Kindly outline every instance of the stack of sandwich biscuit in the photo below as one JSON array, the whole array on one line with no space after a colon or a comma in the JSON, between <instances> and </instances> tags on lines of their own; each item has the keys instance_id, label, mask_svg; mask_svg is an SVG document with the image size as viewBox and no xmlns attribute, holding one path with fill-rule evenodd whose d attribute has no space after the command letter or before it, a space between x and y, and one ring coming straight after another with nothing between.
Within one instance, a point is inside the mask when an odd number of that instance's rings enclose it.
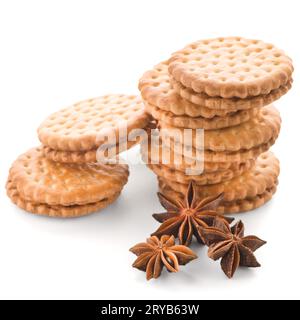
<instances>
[{"instance_id":1,"label":"stack of sandwich biscuit","mask_svg":"<svg viewBox=\"0 0 300 320\"><path fill-rule=\"evenodd\" d=\"M145 128L148 124L150 117L146 112L141 100L138 96L120 95L108 95L80 102L51 115L42 123L38 130L38 136L43 145L29 150L18 158L11 167L7 183L7 194L16 205L27 211L38 214L59 217L73 217L82 216L97 211L106 207L117 199L128 179L129 171L127 165L118 163L111 164L100 161L106 156L119 154L134 145L139 141L127 141L131 130ZM100 154L104 157L99 160L98 153L100 146L105 146Z\"/></svg>"},{"instance_id":2,"label":"stack of sandwich biscuit","mask_svg":"<svg viewBox=\"0 0 300 320\"><path fill-rule=\"evenodd\" d=\"M224 193L223 202L219 209L219 213L234 213L252 210L266 203L276 191L279 173L279 161L269 150L279 135L281 123L280 114L272 104L291 89L293 68L291 59L273 45L256 40L232 37L198 41L173 54L170 59L159 64L144 74L139 83L139 88L147 110L158 123L160 139L156 140L157 147L153 149L153 140L142 151L143 158L158 177L160 192L169 197L183 197L191 180L196 182L198 197L214 196ZM190 129L195 133L199 129L204 129L201 144L198 136L193 134L186 139L185 129ZM200 163L202 164L200 173L192 174L187 170ZM165 136L170 143L166 144Z\"/></svg>"}]
</instances>

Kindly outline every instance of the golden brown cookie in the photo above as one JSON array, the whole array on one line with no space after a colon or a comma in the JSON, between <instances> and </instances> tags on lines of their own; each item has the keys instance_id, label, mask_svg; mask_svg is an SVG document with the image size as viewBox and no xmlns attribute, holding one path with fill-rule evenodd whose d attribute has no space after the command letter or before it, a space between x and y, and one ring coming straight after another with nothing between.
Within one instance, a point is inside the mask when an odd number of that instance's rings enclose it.
<instances>
[{"instance_id":1,"label":"golden brown cookie","mask_svg":"<svg viewBox=\"0 0 300 320\"><path fill-rule=\"evenodd\" d=\"M192 43L181 50L176 52L169 61L169 73L174 79L193 91L215 97L230 98L237 97L241 99L268 94L273 90L277 89L291 81L293 70L292 60L281 50L277 49L274 45L266 43L262 41L246 39L238 37L229 37L204 40Z\"/></svg>"},{"instance_id":2,"label":"golden brown cookie","mask_svg":"<svg viewBox=\"0 0 300 320\"><path fill-rule=\"evenodd\" d=\"M207 185L216 184L230 180L237 176L242 174L251 168L249 165L250 162L247 162L240 165L238 170L232 170L228 169L228 170L212 172L208 173L197 173L197 171L194 171L194 174L188 174L178 170L171 169L167 165L159 164L154 164L148 163L147 165L157 176L169 181L172 181L184 184L188 184L190 180L194 180L197 185Z\"/></svg>"},{"instance_id":3,"label":"golden brown cookie","mask_svg":"<svg viewBox=\"0 0 300 320\"><path fill-rule=\"evenodd\" d=\"M117 165L108 165L92 163L90 164L64 164L52 161L46 158L43 153L42 148L36 148L30 150L18 158L13 164L10 170L9 178L16 189L20 198L25 201L36 203L46 204L52 206L60 205L63 206L84 205L99 202L104 199L110 199L122 190L123 186L127 183L129 173L127 165L115 164Z\"/></svg>"},{"instance_id":4,"label":"golden brown cookie","mask_svg":"<svg viewBox=\"0 0 300 320\"><path fill-rule=\"evenodd\" d=\"M216 152L236 152L242 150L249 150L258 146L263 145L277 138L279 134L281 125L281 120L279 112L272 106L267 106L263 108L260 108L257 115L250 120L237 126L215 130L209 130L204 132L204 146L198 146L199 141L194 133L192 137L184 136L184 129L171 126L159 120L159 125L161 129L160 134L164 141L165 137L171 137L173 140L182 144L184 139L185 146L192 146L199 149L202 147L204 150L208 150Z\"/></svg>"},{"instance_id":5,"label":"golden brown cookie","mask_svg":"<svg viewBox=\"0 0 300 320\"><path fill-rule=\"evenodd\" d=\"M225 110L223 111L232 110L248 110L252 108L256 108L263 107L272 103L280 98L284 95L291 89L293 81L292 79L286 84L277 89L273 90L268 94L243 99L237 98L229 98L229 99L218 97L211 97L204 93L198 93L189 88L184 87L181 83L170 77L170 82L174 90L183 98L197 105L201 106L205 106L214 110Z\"/></svg>"},{"instance_id":6,"label":"golden brown cookie","mask_svg":"<svg viewBox=\"0 0 300 320\"><path fill-rule=\"evenodd\" d=\"M279 161L270 151L261 155L256 161L255 166L241 175L236 177L231 180L219 184L202 186L197 185L197 191L200 197L216 196L224 192L224 201L229 202L252 198L262 194L267 190L272 188L276 185L280 171ZM187 188L187 184L184 184L160 178L159 181L162 181L172 189L183 194Z\"/></svg>"},{"instance_id":7,"label":"golden brown cookie","mask_svg":"<svg viewBox=\"0 0 300 320\"><path fill-rule=\"evenodd\" d=\"M100 97L87 100L77 103L67 108L50 115L41 125L38 130L39 140L46 146L54 150L67 151L89 151L97 148L104 143L107 143L108 136L115 135L117 144L120 139L126 139L131 130L136 129L145 128L150 121L150 117L146 112L142 102L139 97L132 95L107 95Z\"/></svg>"},{"instance_id":8,"label":"golden brown cookie","mask_svg":"<svg viewBox=\"0 0 300 320\"><path fill-rule=\"evenodd\" d=\"M277 187L276 183L274 186L268 189L263 193L255 196L240 200L228 202L222 202L217 209L218 214L228 214L241 213L253 210L258 208L262 206L266 203L271 200L272 196L275 194ZM173 199L174 197L182 200L184 199L184 195L171 189L171 188L162 181L159 181L159 191L167 197Z\"/></svg>"},{"instance_id":9,"label":"golden brown cookie","mask_svg":"<svg viewBox=\"0 0 300 320\"><path fill-rule=\"evenodd\" d=\"M174 127L188 128L192 129L196 129L201 128L207 130L213 130L220 129L228 127L236 126L240 124L248 121L255 116L259 112L258 108L255 108L247 110L241 110L236 112L230 113L223 117L216 116L210 119L201 117L177 116L170 112L162 110L157 107L146 102L145 104L146 110L153 118L157 120L165 123Z\"/></svg>"},{"instance_id":10,"label":"golden brown cookie","mask_svg":"<svg viewBox=\"0 0 300 320\"><path fill-rule=\"evenodd\" d=\"M23 210L36 214L50 216L50 217L71 218L83 216L104 209L112 203L119 197L120 193L116 193L108 198L105 198L99 201L90 204L65 206L59 205L50 205L43 203L36 203L29 201L27 201L21 198L18 191L12 181L9 179L6 186L7 194L13 203Z\"/></svg>"}]
</instances>

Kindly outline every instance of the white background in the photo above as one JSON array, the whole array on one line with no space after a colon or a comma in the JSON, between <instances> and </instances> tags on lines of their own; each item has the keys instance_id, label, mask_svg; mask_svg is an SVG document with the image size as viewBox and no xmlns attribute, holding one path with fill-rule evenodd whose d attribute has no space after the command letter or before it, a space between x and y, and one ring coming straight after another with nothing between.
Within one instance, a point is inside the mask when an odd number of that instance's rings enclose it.
<instances>
[{"instance_id":1,"label":"white background","mask_svg":"<svg viewBox=\"0 0 300 320\"><path fill-rule=\"evenodd\" d=\"M293 0L277 1L212 1L166 0L162 1L124 0L91 1L85 0L18 1L11 0L0 2L0 104L1 156L0 185L0 298L59 299L97 299L146 298L150 299L271 298L300 298L299 255L300 212L299 205L299 142L300 114L298 65L300 61L300 48L299 37L300 23L298 1ZM130 267L136 257L127 250L133 245L143 240L159 226L150 215L162 211L156 197L156 181L154 175L142 165L131 167L130 181L118 201L103 212L79 219L63 220L40 217L23 212L11 204L5 193L5 182L11 162L20 154L39 143L35 132L41 121L51 113L76 101L108 93L138 93L137 82L142 73L191 41L206 38L233 35L262 39L284 49L293 59L296 70L293 90L276 104L282 113L283 123L281 136L273 149L281 161L282 170L279 190L272 202L257 211L240 216L245 222L248 233L253 233L268 241L268 245L257 251L257 257L264 267L254 270L239 270L233 280L228 280L222 273L218 263L210 261L206 256L206 249L193 246L199 255L199 259L182 268L179 274L164 274L158 281L145 282L145 274Z\"/></svg>"}]
</instances>

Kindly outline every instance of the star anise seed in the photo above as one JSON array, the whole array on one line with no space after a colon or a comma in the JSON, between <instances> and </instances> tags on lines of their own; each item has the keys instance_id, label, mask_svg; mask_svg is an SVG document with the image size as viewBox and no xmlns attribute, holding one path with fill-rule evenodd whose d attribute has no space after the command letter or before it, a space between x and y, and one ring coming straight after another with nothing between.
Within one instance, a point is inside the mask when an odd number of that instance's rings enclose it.
<instances>
[{"instance_id":1,"label":"star anise seed","mask_svg":"<svg viewBox=\"0 0 300 320\"><path fill-rule=\"evenodd\" d=\"M162 224L152 235L159 236L164 234L173 235L177 238L178 236L180 244L188 246L191 244L193 235L195 236L199 243L204 244L205 240L202 233L202 229L212 225L216 217L217 217L230 223L235 219L227 217L224 217L217 214L216 210L220 204L223 198L223 194L216 197L209 197L202 199L198 199L195 189L195 185L192 180L189 184L184 200L178 199L171 200L160 193L157 193L161 204L168 212L157 214L153 214L153 217Z\"/></svg>"},{"instance_id":2,"label":"star anise seed","mask_svg":"<svg viewBox=\"0 0 300 320\"><path fill-rule=\"evenodd\" d=\"M179 272L179 265L184 265L197 258L196 254L189 248L185 246L175 244L175 240L174 236L164 235L159 239L159 238L155 236L149 237L145 243L139 243L129 250L139 257L136 260L133 265L133 267L146 272L146 276L147 280L154 278L158 278L161 274L163 267L165 267L170 272Z\"/></svg>"},{"instance_id":3,"label":"star anise seed","mask_svg":"<svg viewBox=\"0 0 300 320\"><path fill-rule=\"evenodd\" d=\"M213 226L202 229L207 245L209 245L208 256L215 261L221 259L221 265L222 269L228 278L232 278L234 274L239 266L252 267L260 267L260 265L253 254L257 249L266 244L266 242L255 236L250 236L244 237L244 226L241 221L237 222L231 229L229 224L223 219L216 218Z\"/></svg>"}]
</instances>

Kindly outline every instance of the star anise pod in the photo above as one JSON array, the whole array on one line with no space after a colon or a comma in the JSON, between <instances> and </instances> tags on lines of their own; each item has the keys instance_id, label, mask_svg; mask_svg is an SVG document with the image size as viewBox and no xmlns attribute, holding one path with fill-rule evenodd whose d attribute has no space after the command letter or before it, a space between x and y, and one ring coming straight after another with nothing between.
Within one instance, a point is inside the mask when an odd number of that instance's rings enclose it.
<instances>
[{"instance_id":1,"label":"star anise pod","mask_svg":"<svg viewBox=\"0 0 300 320\"><path fill-rule=\"evenodd\" d=\"M163 235L160 240L157 236L153 236L147 239L147 242L143 243L139 243L129 250L139 257L134 261L133 267L146 272L146 276L147 280L154 278L158 278L161 274L163 267L165 267L170 272L179 272L179 265L184 265L197 258L196 254L189 248L185 246L175 244L175 240L174 236Z\"/></svg>"},{"instance_id":2,"label":"star anise pod","mask_svg":"<svg viewBox=\"0 0 300 320\"><path fill-rule=\"evenodd\" d=\"M230 225L223 219L216 218L213 227L210 227L203 229L203 234L209 247L208 256L215 261L221 259L221 265L222 269L228 278L232 278L235 272L239 266L250 267L260 267L260 265L253 254L257 249L266 244L266 242L255 236L250 236L244 237L244 224L240 221L230 228Z\"/></svg>"},{"instance_id":3,"label":"star anise pod","mask_svg":"<svg viewBox=\"0 0 300 320\"><path fill-rule=\"evenodd\" d=\"M153 217L162 224L152 235L160 236L164 234L174 235L174 236L179 238L180 244L189 246L192 240L193 235L195 236L199 243L204 244L205 240L202 233L202 229L212 225L216 217L217 216L230 223L235 219L232 218L220 216L215 212L223 198L223 194L216 197L209 197L202 199L198 199L195 190L195 186L193 180L189 184L184 200L178 199L170 199L158 192L158 196L161 204L168 212L157 214L153 214Z\"/></svg>"}]
</instances>

